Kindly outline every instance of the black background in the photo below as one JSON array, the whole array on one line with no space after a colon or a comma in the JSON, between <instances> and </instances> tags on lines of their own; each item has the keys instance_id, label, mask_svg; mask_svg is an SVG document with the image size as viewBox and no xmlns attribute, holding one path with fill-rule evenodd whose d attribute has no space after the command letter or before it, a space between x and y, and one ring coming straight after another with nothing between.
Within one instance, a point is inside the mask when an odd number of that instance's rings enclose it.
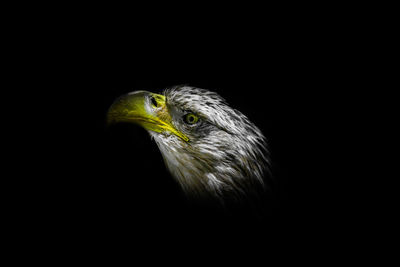
<instances>
[{"instance_id":1,"label":"black background","mask_svg":"<svg viewBox=\"0 0 400 267\"><path fill-rule=\"evenodd\" d=\"M51 128L57 125L48 135L57 156L51 159L51 175L42 180L45 193L45 206L55 212L64 225L72 225L93 234L105 227L123 235L127 231L132 235L158 232L180 234L219 233L243 235L253 232L260 234L280 236L292 231L301 233L303 227L318 227L318 223L326 213L325 195L328 191L329 173L317 173L323 168L326 158L318 152L325 147L323 138L325 114L319 114L323 110L319 106L328 105L330 100L318 85L325 73L306 58L299 57L285 48L265 48L257 47L247 47L245 54L221 48L210 53L208 49L203 53L191 51L195 56L146 57L141 55L140 62L123 54L114 59L90 57L84 62L68 63L71 69L61 76L67 85L57 97L62 98L54 102L57 106L62 103L63 120L57 115L48 116L45 123ZM117 96L136 90L161 92L164 88L179 84L186 84L215 91L225 98L231 106L243 112L259 127L268 139L271 153L273 175L275 180L269 196L262 203L264 210L260 218L245 213L230 217L191 208L166 170L158 148L143 129L133 125L118 125L107 128L105 124L106 111Z\"/></svg>"},{"instance_id":2,"label":"black background","mask_svg":"<svg viewBox=\"0 0 400 267\"><path fill-rule=\"evenodd\" d=\"M343 44L336 38L329 23L318 25L318 17L311 20L283 12L268 18L259 14L247 23L220 24L216 27L200 23L177 32L170 30L177 25L166 26L160 23L150 29L144 21L119 21L111 27L107 22L94 25L88 22L77 25L61 23L49 28L44 33L35 31L25 38L31 43L27 54L23 44L20 50L29 74L24 77L32 89L27 96L38 104L34 114L36 119L25 127L30 133L29 140L32 148L23 156L31 162L26 168L38 174L34 180L29 177L18 180L20 193L13 199L21 204L23 220L28 220L34 233L50 236L50 243L63 240L83 249L114 246L127 249L137 245L147 248L160 245L166 251L175 241L180 245L171 249L190 249L190 245L207 243L207 248L219 250L228 245L238 248L249 246L253 248L258 241L284 251L294 244L301 248L303 240L310 240L317 245L335 235L341 218L336 215L340 198L334 197L338 177L335 168L338 156L333 151L340 148L339 130L333 126L332 119L344 106L337 101L346 98L346 92L352 85L344 82L349 73L342 61ZM267 138L270 148L273 174L275 181L270 193L262 202L263 213L259 216L244 212L228 215L192 208L184 198L178 186L166 170L157 146L143 129L133 125L118 125L107 128L105 124L106 111L117 96L136 90L161 92L165 87L184 84L215 91L225 98L231 107L238 109L260 128ZM138 27L119 28L124 22ZM270 251L264 246L258 246L261 252Z\"/></svg>"}]
</instances>

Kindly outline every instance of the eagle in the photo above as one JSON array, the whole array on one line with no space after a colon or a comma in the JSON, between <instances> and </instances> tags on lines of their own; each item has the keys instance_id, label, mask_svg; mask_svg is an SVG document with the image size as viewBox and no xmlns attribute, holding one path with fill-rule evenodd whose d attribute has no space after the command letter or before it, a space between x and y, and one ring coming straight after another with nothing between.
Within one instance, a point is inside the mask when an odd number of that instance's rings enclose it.
<instances>
[{"instance_id":1,"label":"eagle","mask_svg":"<svg viewBox=\"0 0 400 267\"><path fill-rule=\"evenodd\" d=\"M215 92L186 85L165 88L162 93L158 94L146 91L135 91L121 96L114 101L107 112L107 124L112 124L121 122L137 124L146 129L159 148L167 168L173 177L179 184L186 196L191 199L204 200L214 200L223 205L228 200L240 201L250 195L256 194L266 187L265 175L270 173L270 162L266 139L260 130L241 112L229 106L225 99Z\"/></svg>"}]
</instances>

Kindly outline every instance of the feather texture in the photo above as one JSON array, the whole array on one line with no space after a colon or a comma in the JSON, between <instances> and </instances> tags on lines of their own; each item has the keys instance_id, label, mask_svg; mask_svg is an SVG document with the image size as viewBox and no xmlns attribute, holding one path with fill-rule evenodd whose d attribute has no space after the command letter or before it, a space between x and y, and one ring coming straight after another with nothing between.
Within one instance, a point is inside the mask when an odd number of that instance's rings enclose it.
<instances>
[{"instance_id":1,"label":"feather texture","mask_svg":"<svg viewBox=\"0 0 400 267\"><path fill-rule=\"evenodd\" d=\"M191 197L203 199L208 198L214 198L223 203L227 197L240 199L264 186L263 178L269 169L269 160L266 139L260 130L241 112L230 107L222 97L215 93L207 90L188 86L175 86L164 91L167 109L171 116L173 125L189 138L190 142L185 142L176 136L167 132L161 133L149 131L160 149L166 165L171 174L179 183L186 194ZM193 125L185 124L184 117L187 113L192 113L199 117L199 121Z\"/></svg>"}]
</instances>

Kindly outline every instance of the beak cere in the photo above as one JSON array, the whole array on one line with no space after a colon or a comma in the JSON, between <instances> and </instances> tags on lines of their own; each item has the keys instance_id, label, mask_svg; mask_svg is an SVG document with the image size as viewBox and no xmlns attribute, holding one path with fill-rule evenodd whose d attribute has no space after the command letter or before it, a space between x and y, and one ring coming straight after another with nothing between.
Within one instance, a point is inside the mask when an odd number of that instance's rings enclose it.
<instances>
[{"instance_id":1,"label":"beak cere","mask_svg":"<svg viewBox=\"0 0 400 267\"><path fill-rule=\"evenodd\" d=\"M137 124L149 131L161 133L168 132L177 136L186 142L190 140L182 133L175 128L172 122L172 119L169 113L166 105L165 96L151 93L146 91L136 91L120 97L112 104L107 113L107 123L108 125L120 122L131 123ZM153 105L155 100L158 105Z\"/></svg>"}]
</instances>

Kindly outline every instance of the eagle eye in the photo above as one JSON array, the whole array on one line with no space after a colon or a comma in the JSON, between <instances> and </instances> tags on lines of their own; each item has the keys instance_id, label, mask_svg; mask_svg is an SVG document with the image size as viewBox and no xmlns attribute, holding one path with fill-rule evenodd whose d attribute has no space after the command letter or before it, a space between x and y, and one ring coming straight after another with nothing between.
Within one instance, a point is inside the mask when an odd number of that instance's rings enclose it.
<instances>
[{"instance_id":1,"label":"eagle eye","mask_svg":"<svg viewBox=\"0 0 400 267\"><path fill-rule=\"evenodd\" d=\"M192 113L187 113L189 114L184 115L184 120L187 124L191 124L192 125L198 122L199 118L199 117Z\"/></svg>"}]
</instances>

